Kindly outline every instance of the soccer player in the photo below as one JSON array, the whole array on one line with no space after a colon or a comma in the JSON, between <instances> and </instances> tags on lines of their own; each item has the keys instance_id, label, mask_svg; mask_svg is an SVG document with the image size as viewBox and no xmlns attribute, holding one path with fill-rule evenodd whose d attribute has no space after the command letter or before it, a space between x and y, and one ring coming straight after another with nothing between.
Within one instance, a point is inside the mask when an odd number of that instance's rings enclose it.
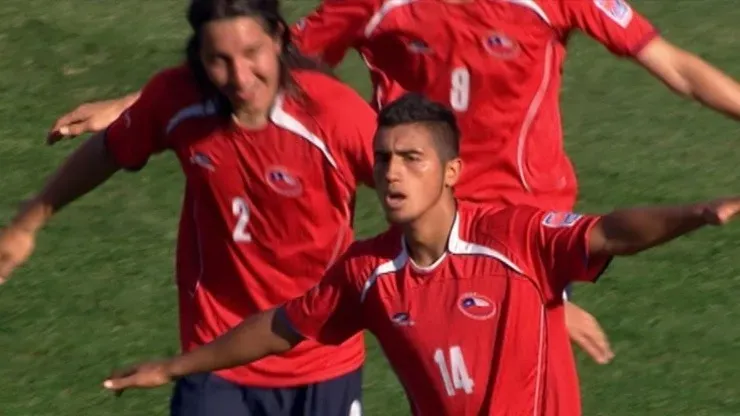
<instances>
[{"instance_id":1,"label":"soccer player","mask_svg":"<svg viewBox=\"0 0 740 416\"><path fill-rule=\"evenodd\" d=\"M186 178L177 247L176 276L179 298L181 348L186 352L207 343L239 323L245 317L272 308L308 291L353 240L352 219L357 183L372 185L372 141L375 128L375 112L354 90L322 72L316 62L301 56L291 44L291 36L274 0L194 0L187 15L194 34L187 46L187 63L156 74L145 87L140 98L109 127L80 146L0 235L0 279L4 279L31 255L37 234L54 213L100 185L120 170L136 171L144 167L152 156L167 150L175 152ZM178 416L299 414L309 416L348 416L361 412L361 368L364 357L363 335L357 334L332 347L309 341L288 352L235 368L180 378L173 393L171 413Z\"/></svg>"},{"instance_id":2,"label":"soccer player","mask_svg":"<svg viewBox=\"0 0 740 416\"><path fill-rule=\"evenodd\" d=\"M445 103L455 112L462 134L461 156L467 166L456 188L456 195L463 200L502 204L524 203L544 209L573 210L577 197L577 177L564 148L559 102L563 69L569 38L577 31L585 32L617 56L630 58L675 91L731 116L740 119L740 85L696 56L673 45L659 34L655 27L624 0L323 0L318 8L293 26L296 43L303 53L320 57L331 65L339 64L348 49L353 48L361 55L369 70L374 87L373 104L379 108L405 91L421 92L435 101ZM549 335L552 344L565 346L565 352L551 351L564 358L572 348L553 339L569 336L600 364L611 361L613 354L605 335L592 316L570 302L554 303L548 312L553 320L565 320L566 327L554 326ZM555 373L563 379L547 381L550 388L572 390L569 386L577 380L577 373L566 375L573 358L549 361L555 366L564 366ZM562 400L562 394L553 394L552 400Z\"/></svg>"},{"instance_id":3,"label":"soccer player","mask_svg":"<svg viewBox=\"0 0 740 416\"><path fill-rule=\"evenodd\" d=\"M553 324L544 316L548 303L559 300L564 286L572 281L596 281L614 255L630 255L669 241L708 224L724 224L740 211L740 197L687 206L633 208L616 211L604 216L542 210L525 205L503 208L457 200L453 192L464 166L458 156L459 136L453 113L413 92L386 106L380 113L374 145L376 190L392 229L371 239L355 242L313 290L276 308L251 317L211 344L171 359L150 362L117 372L103 382L105 388L119 392L132 387L155 387L187 375L237 365L300 347L304 342L341 343L368 328L376 336L401 381L415 415L579 415L580 407L550 407L545 397L550 344L547 335Z\"/></svg>"}]
</instances>

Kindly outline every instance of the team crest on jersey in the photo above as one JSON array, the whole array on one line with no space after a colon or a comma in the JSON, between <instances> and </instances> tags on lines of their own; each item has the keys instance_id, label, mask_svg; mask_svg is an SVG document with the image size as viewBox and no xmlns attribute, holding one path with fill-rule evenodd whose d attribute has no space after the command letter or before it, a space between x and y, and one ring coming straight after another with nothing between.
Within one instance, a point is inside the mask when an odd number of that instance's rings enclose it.
<instances>
[{"instance_id":1,"label":"team crest on jersey","mask_svg":"<svg viewBox=\"0 0 740 416\"><path fill-rule=\"evenodd\" d=\"M504 59L511 59L518 55L520 51L520 47L518 42L510 37L502 33L495 32L484 38L483 43L484 47L489 54Z\"/></svg>"},{"instance_id":2,"label":"team crest on jersey","mask_svg":"<svg viewBox=\"0 0 740 416\"><path fill-rule=\"evenodd\" d=\"M569 212L562 212L552 211L545 215L542 221L542 225L552 228L556 228L571 227L583 216L580 214Z\"/></svg>"},{"instance_id":3,"label":"team crest on jersey","mask_svg":"<svg viewBox=\"0 0 740 416\"><path fill-rule=\"evenodd\" d=\"M629 5L625 0L593 0L595 5L612 20L624 28L629 24L633 16L632 8Z\"/></svg>"},{"instance_id":4,"label":"team crest on jersey","mask_svg":"<svg viewBox=\"0 0 740 416\"><path fill-rule=\"evenodd\" d=\"M274 166L269 168L268 168L265 174L265 179L268 184L273 190L282 195L289 197L296 197L302 194L303 188L300 179L289 172L286 168L278 166Z\"/></svg>"},{"instance_id":5,"label":"team crest on jersey","mask_svg":"<svg viewBox=\"0 0 740 416\"><path fill-rule=\"evenodd\" d=\"M458 306L462 313L471 318L477 320L486 320L491 318L496 314L497 310L495 303L489 298L483 295L476 293L465 293L458 299Z\"/></svg>"}]
</instances>

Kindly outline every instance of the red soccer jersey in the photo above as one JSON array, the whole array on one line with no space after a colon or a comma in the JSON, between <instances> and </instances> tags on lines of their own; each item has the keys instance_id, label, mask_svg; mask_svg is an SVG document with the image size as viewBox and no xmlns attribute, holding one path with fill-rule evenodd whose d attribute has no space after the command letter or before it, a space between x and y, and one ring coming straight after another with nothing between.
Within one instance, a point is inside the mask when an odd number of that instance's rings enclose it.
<instances>
[{"instance_id":1,"label":"red soccer jersey","mask_svg":"<svg viewBox=\"0 0 740 416\"><path fill-rule=\"evenodd\" d=\"M459 198L488 203L523 203L548 209L571 210L575 202L577 186L574 170L563 148L559 96L567 41L574 30L579 29L596 39L617 55L634 55L657 34L652 25L622 0L475 0L454 5L441 0L325 0L317 10L300 21L293 29L295 40L304 53L320 56L334 66L341 60L348 48L355 48L367 64L375 88L374 101L378 107L407 91L421 92L438 102L447 104L456 112L462 133L461 152L466 165L456 193Z\"/></svg>"},{"instance_id":2,"label":"red soccer jersey","mask_svg":"<svg viewBox=\"0 0 740 416\"><path fill-rule=\"evenodd\" d=\"M280 95L270 114L270 124L258 131L243 129L230 118L217 115L213 103L204 100L189 69L183 66L158 73L145 87L140 99L107 130L107 145L112 156L124 168L137 169L146 164L151 155L170 149L176 154L185 175L185 191L178 237L176 270L179 300L182 349L186 351L213 340L252 314L277 306L315 286L320 277L353 240L352 219L357 182L372 183L372 139L375 129L375 113L356 92L336 80L315 72L293 71L293 77L305 96ZM222 377L248 386L283 387L323 381L358 369L364 358L363 335L358 335L335 347L309 342L284 355L267 358L247 366L218 372Z\"/></svg>"},{"instance_id":3,"label":"red soccer jersey","mask_svg":"<svg viewBox=\"0 0 740 416\"><path fill-rule=\"evenodd\" d=\"M587 243L589 231L599 218L566 213L546 212L525 206L503 209L462 204L459 209L449 240L447 254L430 267L420 268L411 263L398 230L387 232L373 239L355 243L313 291L284 305L284 314L296 331L311 339L327 343L341 343L366 327L376 336L405 389L415 415L455 416L478 415L534 415L559 416L580 414L580 408L553 408L546 405L548 360L562 358L549 356L548 332L552 326L545 312L549 303L559 301L564 286L572 280L594 281L608 264L608 258L588 258Z\"/></svg>"}]
</instances>

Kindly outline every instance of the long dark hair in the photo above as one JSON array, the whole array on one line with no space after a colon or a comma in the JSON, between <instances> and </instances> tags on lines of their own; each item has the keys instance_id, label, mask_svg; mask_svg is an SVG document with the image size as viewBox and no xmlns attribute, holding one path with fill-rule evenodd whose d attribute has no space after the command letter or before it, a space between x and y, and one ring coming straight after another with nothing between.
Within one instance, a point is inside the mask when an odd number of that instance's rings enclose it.
<instances>
[{"instance_id":1,"label":"long dark hair","mask_svg":"<svg viewBox=\"0 0 740 416\"><path fill-rule=\"evenodd\" d=\"M193 33L187 44L186 53L188 64L203 92L210 99L215 99L218 111L222 115L230 115L232 111L232 106L229 100L217 90L208 77L200 58L200 45L203 26L212 21L237 17L251 17L258 20L266 32L273 37L281 36L282 50L279 58L280 66L279 85L282 90L302 98L303 92L291 76L291 70L300 69L317 71L333 76L330 67L318 61L302 55L292 43L290 28L280 12L278 0L192 0L188 12L187 17Z\"/></svg>"}]
</instances>

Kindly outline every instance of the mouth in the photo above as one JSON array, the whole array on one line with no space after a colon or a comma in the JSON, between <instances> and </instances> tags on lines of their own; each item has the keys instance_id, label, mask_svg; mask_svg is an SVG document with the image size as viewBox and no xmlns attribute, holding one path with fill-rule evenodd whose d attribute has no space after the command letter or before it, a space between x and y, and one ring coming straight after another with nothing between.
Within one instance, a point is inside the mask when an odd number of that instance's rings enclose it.
<instances>
[{"instance_id":1,"label":"mouth","mask_svg":"<svg viewBox=\"0 0 740 416\"><path fill-rule=\"evenodd\" d=\"M244 102L251 102L254 98L254 91L255 90L252 89L248 90L242 90L236 91L235 96L239 99Z\"/></svg>"},{"instance_id":2,"label":"mouth","mask_svg":"<svg viewBox=\"0 0 740 416\"><path fill-rule=\"evenodd\" d=\"M386 194L384 199L385 205L391 209L396 209L400 207L406 199L406 195L400 192L394 191L388 191Z\"/></svg>"},{"instance_id":3,"label":"mouth","mask_svg":"<svg viewBox=\"0 0 740 416\"><path fill-rule=\"evenodd\" d=\"M242 102L246 102L247 103L253 101L255 97L257 89L256 85L246 88L233 88L230 93L237 99Z\"/></svg>"}]
</instances>

